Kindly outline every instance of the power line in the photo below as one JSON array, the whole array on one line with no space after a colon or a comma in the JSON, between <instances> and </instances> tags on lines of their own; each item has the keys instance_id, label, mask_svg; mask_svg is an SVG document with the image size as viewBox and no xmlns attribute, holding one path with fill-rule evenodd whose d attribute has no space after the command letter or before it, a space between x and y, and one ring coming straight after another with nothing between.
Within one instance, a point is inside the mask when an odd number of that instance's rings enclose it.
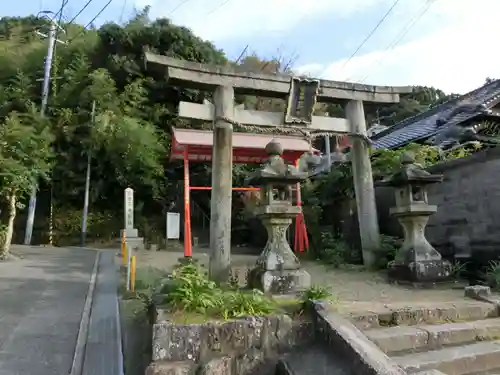
<instances>
[{"instance_id":1,"label":"power line","mask_svg":"<svg viewBox=\"0 0 500 375\"><path fill-rule=\"evenodd\" d=\"M41 12L44 7L44 0L39 0L39 12Z\"/></svg>"},{"instance_id":2,"label":"power line","mask_svg":"<svg viewBox=\"0 0 500 375\"><path fill-rule=\"evenodd\" d=\"M216 12L222 8L224 6L232 0L226 0L224 1L218 6L208 13L205 15L208 16Z\"/></svg>"},{"instance_id":3,"label":"power line","mask_svg":"<svg viewBox=\"0 0 500 375\"><path fill-rule=\"evenodd\" d=\"M109 0L92 19L84 26L83 30L70 40L69 42L72 42L83 34L87 29L107 8L112 2L114 0ZM84 7L88 5L86 3L86 5ZM91 1L93 0L89 0Z\"/></svg>"},{"instance_id":4,"label":"power line","mask_svg":"<svg viewBox=\"0 0 500 375\"><path fill-rule=\"evenodd\" d=\"M123 17L125 9L127 5L127 0L124 0L122 6L121 13L120 11L120 16L119 21L120 19L120 25L123 21Z\"/></svg>"},{"instance_id":5,"label":"power line","mask_svg":"<svg viewBox=\"0 0 500 375\"><path fill-rule=\"evenodd\" d=\"M235 62L237 65L243 57L247 51L249 47L249 45L247 44Z\"/></svg>"},{"instance_id":6,"label":"power line","mask_svg":"<svg viewBox=\"0 0 500 375\"><path fill-rule=\"evenodd\" d=\"M59 11L59 15L58 24L60 25L61 22L63 17L63 12L66 5L68 4L69 0L62 0L61 6Z\"/></svg>"},{"instance_id":7,"label":"power line","mask_svg":"<svg viewBox=\"0 0 500 375\"><path fill-rule=\"evenodd\" d=\"M62 0L62 3L60 9L55 13L54 14L52 18L51 17L51 22L55 22L56 17L57 18L59 19L59 23L62 19L63 15L63 11L65 7L69 1L70 0Z\"/></svg>"},{"instance_id":8,"label":"power line","mask_svg":"<svg viewBox=\"0 0 500 375\"><path fill-rule=\"evenodd\" d=\"M57 12L55 12L48 10L42 10L42 9L36 14L36 18L41 19L39 18L44 18L48 21L49 25L55 23L59 25L61 21L64 17L63 12L64 8L70 0L62 0L62 2L61 6ZM32 31L34 32L38 32L38 27L34 26ZM41 6L43 4L43 0L40 3ZM56 21L56 18L58 18L58 21Z\"/></svg>"},{"instance_id":9,"label":"power line","mask_svg":"<svg viewBox=\"0 0 500 375\"><path fill-rule=\"evenodd\" d=\"M380 65L387 53L389 51L395 48L403 39L413 27L423 16L430 8L436 0L426 0L426 4L422 7L420 13L413 17L410 21L400 33L388 46L383 52L382 55L372 66L373 67ZM369 77L370 73L367 73L358 83L363 83Z\"/></svg>"},{"instance_id":10,"label":"power line","mask_svg":"<svg viewBox=\"0 0 500 375\"><path fill-rule=\"evenodd\" d=\"M391 7L388 10L371 31L365 38L352 54L342 65L340 69L342 71L345 67L357 54L361 49L367 42L375 33L388 16L390 15L393 10L400 1L401 0L395 0ZM324 70L321 74L322 75L324 74Z\"/></svg>"},{"instance_id":11,"label":"power line","mask_svg":"<svg viewBox=\"0 0 500 375\"><path fill-rule=\"evenodd\" d=\"M108 0L108 1L101 9L87 24L84 28L85 29L91 25L107 8L110 5L113 0Z\"/></svg>"},{"instance_id":12,"label":"power line","mask_svg":"<svg viewBox=\"0 0 500 375\"><path fill-rule=\"evenodd\" d=\"M68 23L69 24L73 23L82 12L95 0L88 0L85 4L80 10Z\"/></svg>"},{"instance_id":13,"label":"power line","mask_svg":"<svg viewBox=\"0 0 500 375\"><path fill-rule=\"evenodd\" d=\"M61 6L59 12L59 17L57 23L58 27L56 28L55 37L56 41L57 41L59 34L61 30L61 23L63 16L63 12L65 7L69 1L70 0L62 0ZM54 46L54 50L53 54L55 55L56 52L57 42Z\"/></svg>"},{"instance_id":14,"label":"power line","mask_svg":"<svg viewBox=\"0 0 500 375\"><path fill-rule=\"evenodd\" d=\"M224 6L232 0L225 0L219 5L215 8L208 12L205 16L206 17L218 11L219 10ZM181 0L168 14L168 16L170 16L177 10L182 6L191 0Z\"/></svg>"},{"instance_id":15,"label":"power line","mask_svg":"<svg viewBox=\"0 0 500 375\"><path fill-rule=\"evenodd\" d=\"M170 11L168 15L170 16L178 9L189 1L191 0L182 0L181 2Z\"/></svg>"}]
</instances>

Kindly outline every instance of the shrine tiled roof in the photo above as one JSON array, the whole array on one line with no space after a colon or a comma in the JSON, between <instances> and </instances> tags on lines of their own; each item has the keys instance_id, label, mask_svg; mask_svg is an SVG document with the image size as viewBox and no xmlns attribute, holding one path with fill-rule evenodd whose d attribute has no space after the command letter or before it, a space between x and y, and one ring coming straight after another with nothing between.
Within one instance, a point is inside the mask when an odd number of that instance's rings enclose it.
<instances>
[{"instance_id":1,"label":"shrine tiled roof","mask_svg":"<svg viewBox=\"0 0 500 375\"><path fill-rule=\"evenodd\" d=\"M274 139L279 141L284 149L283 157L289 161L295 161L301 157L304 153L311 151L315 154L320 154L319 150L310 147L309 142L301 136L275 135L270 133L262 134L232 132L233 163L254 163L258 164L262 163L270 157L265 151L266 145ZM172 146L170 152L170 160L183 160L186 152L189 161L198 162L206 162L211 161L212 156L213 138L213 134L212 130L182 129L172 127Z\"/></svg>"},{"instance_id":2,"label":"shrine tiled roof","mask_svg":"<svg viewBox=\"0 0 500 375\"><path fill-rule=\"evenodd\" d=\"M377 134L372 137L373 145L374 148L395 148L403 146L409 143L429 138L435 135L439 132L452 126L466 121L483 113L478 106L477 111L469 112L465 112L455 111L466 101L477 104L482 104L483 110L488 110L500 101L500 80L496 80L464 95L446 102L417 115L404 120L396 124L388 129ZM443 119L446 118L446 122L439 124L438 119Z\"/></svg>"}]
</instances>

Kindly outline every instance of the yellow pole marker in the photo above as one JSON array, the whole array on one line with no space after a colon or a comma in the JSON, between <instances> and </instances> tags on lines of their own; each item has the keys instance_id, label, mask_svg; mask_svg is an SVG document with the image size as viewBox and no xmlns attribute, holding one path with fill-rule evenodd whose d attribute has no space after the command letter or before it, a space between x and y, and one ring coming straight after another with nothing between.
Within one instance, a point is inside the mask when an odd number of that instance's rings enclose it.
<instances>
[{"instance_id":1,"label":"yellow pole marker","mask_svg":"<svg viewBox=\"0 0 500 375\"><path fill-rule=\"evenodd\" d=\"M132 256L131 259L131 263L130 268L131 266L130 275L130 289L133 293L135 291L136 273L136 256Z\"/></svg>"},{"instance_id":2,"label":"yellow pole marker","mask_svg":"<svg viewBox=\"0 0 500 375\"><path fill-rule=\"evenodd\" d=\"M126 233L124 229L122 233L121 244L121 245L122 264L127 266L128 259L127 254L126 237Z\"/></svg>"}]
</instances>

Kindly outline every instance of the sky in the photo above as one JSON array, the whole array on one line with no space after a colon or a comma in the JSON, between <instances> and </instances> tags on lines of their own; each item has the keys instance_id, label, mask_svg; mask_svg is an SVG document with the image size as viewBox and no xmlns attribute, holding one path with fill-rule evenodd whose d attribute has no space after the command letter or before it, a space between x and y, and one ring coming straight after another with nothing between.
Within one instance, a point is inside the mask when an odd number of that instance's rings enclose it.
<instances>
[{"instance_id":1,"label":"sky","mask_svg":"<svg viewBox=\"0 0 500 375\"><path fill-rule=\"evenodd\" d=\"M198 36L211 41L231 58L236 59L248 45L247 52L264 57L282 56L293 59L295 71L321 78L390 86L420 85L433 86L449 93L465 93L482 85L487 77L500 79L500 65L496 60L500 53L496 46L500 29L499 16L500 0L400 0L374 34L353 58L349 58L392 6L396 0L142 0L111 0L110 4L94 22L97 26L106 22L124 22L136 10L149 5L151 18L168 17L176 24L188 27ZM37 13L42 9L58 11L62 0L23 0L18 2L0 1L0 16L23 16ZM93 0L75 21L86 25L109 0ZM85 0L69 0L63 13L70 20L86 4Z\"/></svg>"}]
</instances>

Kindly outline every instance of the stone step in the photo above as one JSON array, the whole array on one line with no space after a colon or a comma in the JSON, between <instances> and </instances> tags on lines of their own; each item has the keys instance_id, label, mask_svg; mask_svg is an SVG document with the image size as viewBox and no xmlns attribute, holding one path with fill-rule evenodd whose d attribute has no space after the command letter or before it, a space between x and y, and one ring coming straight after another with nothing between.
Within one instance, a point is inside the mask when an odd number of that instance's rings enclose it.
<instances>
[{"instance_id":1,"label":"stone step","mask_svg":"<svg viewBox=\"0 0 500 375\"><path fill-rule=\"evenodd\" d=\"M297 350L287 355L279 361L276 367L276 375L353 375L349 368L337 358L335 356L333 350L324 347L320 345L314 345L307 349Z\"/></svg>"},{"instance_id":2,"label":"stone step","mask_svg":"<svg viewBox=\"0 0 500 375\"><path fill-rule=\"evenodd\" d=\"M448 375L467 375L490 371L493 369L500 368L500 341L486 341L458 347L451 347L425 352L408 354L399 356L392 356L391 358L409 373L414 373L419 371L435 369L443 372Z\"/></svg>"},{"instance_id":3,"label":"stone step","mask_svg":"<svg viewBox=\"0 0 500 375\"><path fill-rule=\"evenodd\" d=\"M157 361L159 362L154 362L149 365L145 372L145 375L188 375L192 374L197 370L197 366L194 362L190 361Z\"/></svg>"},{"instance_id":4,"label":"stone step","mask_svg":"<svg viewBox=\"0 0 500 375\"><path fill-rule=\"evenodd\" d=\"M480 341L500 339L500 318L491 318L489 319L467 322L439 324L432 325L400 326L376 329L365 331L366 336L373 342L378 345L380 349L389 354L406 351L418 351L438 349L447 346L458 345Z\"/></svg>"},{"instance_id":5,"label":"stone step","mask_svg":"<svg viewBox=\"0 0 500 375\"><path fill-rule=\"evenodd\" d=\"M419 324L439 324L453 322L457 322L479 320L500 316L498 308L495 304L477 301L462 301L460 302L445 302L438 304L417 304L410 306L401 303L383 304L371 304L375 306L367 306L366 310L362 309L354 312L350 312L344 315L359 329L365 330L382 327L401 326L411 326Z\"/></svg>"}]
</instances>

